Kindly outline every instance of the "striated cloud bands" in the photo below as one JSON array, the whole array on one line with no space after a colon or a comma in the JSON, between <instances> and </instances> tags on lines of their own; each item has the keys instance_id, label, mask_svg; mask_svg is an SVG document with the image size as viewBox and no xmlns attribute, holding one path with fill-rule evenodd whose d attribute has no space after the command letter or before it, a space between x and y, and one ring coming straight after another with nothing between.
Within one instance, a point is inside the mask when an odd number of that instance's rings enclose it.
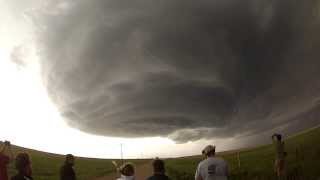
<instances>
[{"instance_id":1,"label":"striated cloud bands","mask_svg":"<svg viewBox=\"0 0 320 180\"><path fill-rule=\"evenodd\" d=\"M320 74L319 49L320 45L319 28L319 7L316 0L305 1L291 0L278 1L268 0L229 0L225 1L215 0L164 0L160 1L138 0L108 0L76 1L53 1L37 11L33 16L34 23L38 26L37 31L43 81L50 96L69 125L89 133L109 136L126 137L140 137L159 136L168 137L179 142L217 137L230 137L254 134L285 125L300 114L317 106L314 99L319 99L320 82L317 78Z\"/></svg>"}]
</instances>

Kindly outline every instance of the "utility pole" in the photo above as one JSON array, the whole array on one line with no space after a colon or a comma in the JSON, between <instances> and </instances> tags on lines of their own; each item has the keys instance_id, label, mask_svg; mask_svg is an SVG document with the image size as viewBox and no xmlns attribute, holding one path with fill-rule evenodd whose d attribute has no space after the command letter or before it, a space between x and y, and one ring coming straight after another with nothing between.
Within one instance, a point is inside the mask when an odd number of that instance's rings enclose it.
<instances>
[{"instance_id":1,"label":"utility pole","mask_svg":"<svg viewBox=\"0 0 320 180\"><path fill-rule=\"evenodd\" d=\"M121 158L122 164L124 164L123 155L123 146L122 148L123 144L121 142L120 146L121 144Z\"/></svg>"},{"instance_id":2,"label":"utility pole","mask_svg":"<svg viewBox=\"0 0 320 180\"><path fill-rule=\"evenodd\" d=\"M240 151L238 151L237 154L238 167L240 170L241 166L240 153Z\"/></svg>"}]
</instances>

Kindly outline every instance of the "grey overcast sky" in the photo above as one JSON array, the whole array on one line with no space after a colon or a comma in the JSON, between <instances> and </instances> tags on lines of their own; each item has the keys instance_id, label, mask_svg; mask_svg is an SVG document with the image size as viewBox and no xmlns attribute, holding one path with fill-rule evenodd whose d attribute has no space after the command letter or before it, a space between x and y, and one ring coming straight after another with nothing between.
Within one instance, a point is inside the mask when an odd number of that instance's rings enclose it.
<instances>
[{"instance_id":1,"label":"grey overcast sky","mask_svg":"<svg viewBox=\"0 0 320 180\"><path fill-rule=\"evenodd\" d=\"M30 27L36 54L38 58L39 76L49 98L68 125L83 132L101 136L127 138L161 137L170 139L179 144L195 141L218 139L241 139L245 145L253 145L259 142L265 142L269 133L280 131L287 135L318 125L320 121L314 118L319 115L320 83L320 35L320 3L316 0L303 1L299 0L166 0L159 1L141 0L57 0L47 1L33 0L29 3L17 1L5 2L14 19L24 18ZM29 68L30 60L25 60L25 48L23 44L12 50L11 59L20 69Z\"/></svg>"}]
</instances>

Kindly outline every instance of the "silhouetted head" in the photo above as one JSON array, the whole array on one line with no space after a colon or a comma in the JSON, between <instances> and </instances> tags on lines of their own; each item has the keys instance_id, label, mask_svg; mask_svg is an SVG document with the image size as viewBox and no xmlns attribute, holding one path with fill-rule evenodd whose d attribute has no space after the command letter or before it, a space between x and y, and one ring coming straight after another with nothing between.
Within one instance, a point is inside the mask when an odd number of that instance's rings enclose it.
<instances>
[{"instance_id":1,"label":"silhouetted head","mask_svg":"<svg viewBox=\"0 0 320 180\"><path fill-rule=\"evenodd\" d=\"M276 136L278 141L281 141L282 139L282 135L281 134L277 134Z\"/></svg>"},{"instance_id":2,"label":"silhouetted head","mask_svg":"<svg viewBox=\"0 0 320 180\"><path fill-rule=\"evenodd\" d=\"M206 146L202 151L202 154L206 156L206 157L210 157L215 156L215 146L211 145Z\"/></svg>"},{"instance_id":3,"label":"silhouetted head","mask_svg":"<svg viewBox=\"0 0 320 180\"><path fill-rule=\"evenodd\" d=\"M66 156L65 163L70 165L74 165L74 161L75 159L73 155L71 154L67 154Z\"/></svg>"},{"instance_id":4,"label":"silhouetted head","mask_svg":"<svg viewBox=\"0 0 320 180\"><path fill-rule=\"evenodd\" d=\"M32 172L31 167L31 162L28 154L26 153L19 153L16 157L15 162L15 166L17 170L19 173L27 176L31 176Z\"/></svg>"},{"instance_id":5,"label":"silhouetted head","mask_svg":"<svg viewBox=\"0 0 320 180\"><path fill-rule=\"evenodd\" d=\"M154 174L164 174L165 172L165 166L164 161L159 159L155 159L152 164L153 168Z\"/></svg>"},{"instance_id":6,"label":"silhouetted head","mask_svg":"<svg viewBox=\"0 0 320 180\"><path fill-rule=\"evenodd\" d=\"M133 176L134 174L135 173L133 164L129 163L127 163L123 164L120 168L120 170L119 170L122 175L127 176Z\"/></svg>"}]
</instances>

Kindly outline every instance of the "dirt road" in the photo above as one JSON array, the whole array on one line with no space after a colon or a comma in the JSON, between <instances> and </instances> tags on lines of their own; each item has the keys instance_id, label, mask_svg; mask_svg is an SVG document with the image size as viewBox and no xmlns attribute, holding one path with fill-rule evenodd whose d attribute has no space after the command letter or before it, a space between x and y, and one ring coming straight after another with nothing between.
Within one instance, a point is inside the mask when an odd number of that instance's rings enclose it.
<instances>
[{"instance_id":1,"label":"dirt road","mask_svg":"<svg viewBox=\"0 0 320 180\"><path fill-rule=\"evenodd\" d=\"M141 164L136 166L135 173L136 180L144 180L148 177L152 175L152 168L151 161L143 164ZM117 173L113 173L107 176L101 177L93 180L116 180L120 175Z\"/></svg>"}]
</instances>

